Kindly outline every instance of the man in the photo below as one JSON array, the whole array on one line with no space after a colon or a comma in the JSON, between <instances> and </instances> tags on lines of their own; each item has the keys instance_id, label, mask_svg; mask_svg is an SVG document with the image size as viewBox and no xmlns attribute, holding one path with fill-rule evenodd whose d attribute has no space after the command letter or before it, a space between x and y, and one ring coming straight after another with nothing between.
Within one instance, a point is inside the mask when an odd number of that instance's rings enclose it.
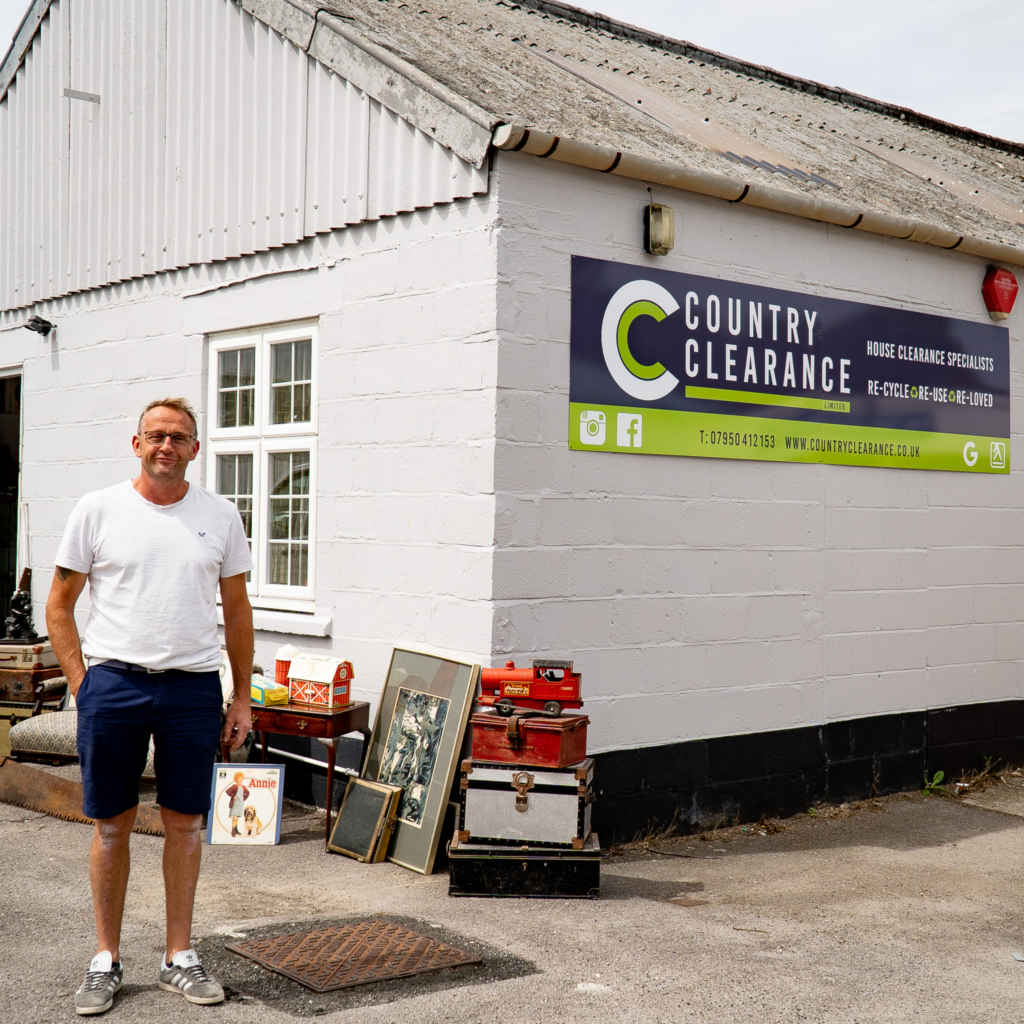
<instances>
[{"instance_id":1,"label":"man","mask_svg":"<svg viewBox=\"0 0 1024 1024\"><path fill-rule=\"evenodd\" d=\"M200 862L202 815L208 810L211 774L219 743L239 748L251 726L249 688L253 650L252 614L245 585L251 557L239 516L231 502L185 481L186 470L199 451L195 413L183 398L166 398L150 403L142 413L131 445L140 462L138 478L83 496L71 514L57 552L56 569L46 607L48 634L78 708L78 749L82 773L84 814L95 819L89 866L98 949L74 998L79 1015L108 1011L122 982L120 936L129 871L129 841L137 811L140 781L152 735L157 779L157 796L165 832L163 854L166 912L166 950L158 975L160 988L179 992L192 1003L210 1004L224 1001L223 988L208 975L191 945L192 912ZM226 646L235 694L223 722L216 598L219 589L223 610ZM87 580L90 586L90 611L80 640L73 610Z\"/></svg>"}]
</instances>

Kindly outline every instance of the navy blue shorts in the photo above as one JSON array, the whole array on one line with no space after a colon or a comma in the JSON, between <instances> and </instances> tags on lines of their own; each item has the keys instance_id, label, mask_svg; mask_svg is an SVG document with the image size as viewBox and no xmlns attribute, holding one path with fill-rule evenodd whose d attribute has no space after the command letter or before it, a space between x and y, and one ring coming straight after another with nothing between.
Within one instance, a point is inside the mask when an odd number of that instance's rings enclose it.
<instances>
[{"instance_id":1,"label":"navy blue shorts","mask_svg":"<svg viewBox=\"0 0 1024 1024\"><path fill-rule=\"evenodd\" d=\"M139 782L147 759L150 736L154 745L158 803L162 807L185 814L202 814L209 811L212 769L218 753L223 699L219 673L172 670L153 674L100 663L89 668L77 694L77 742L83 782L83 811L87 816L100 819L114 817L139 803Z\"/></svg>"}]
</instances>

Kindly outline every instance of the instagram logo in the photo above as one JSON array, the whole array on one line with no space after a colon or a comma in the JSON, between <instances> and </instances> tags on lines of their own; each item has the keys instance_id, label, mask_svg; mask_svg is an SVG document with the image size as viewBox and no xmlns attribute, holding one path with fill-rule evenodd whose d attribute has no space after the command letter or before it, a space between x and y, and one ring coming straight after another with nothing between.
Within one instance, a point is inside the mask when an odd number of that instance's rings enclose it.
<instances>
[{"instance_id":1,"label":"instagram logo","mask_svg":"<svg viewBox=\"0 0 1024 1024\"><path fill-rule=\"evenodd\" d=\"M604 412L597 410L583 410L580 414L579 430L581 443L589 445L603 445L606 438L606 416Z\"/></svg>"}]
</instances>

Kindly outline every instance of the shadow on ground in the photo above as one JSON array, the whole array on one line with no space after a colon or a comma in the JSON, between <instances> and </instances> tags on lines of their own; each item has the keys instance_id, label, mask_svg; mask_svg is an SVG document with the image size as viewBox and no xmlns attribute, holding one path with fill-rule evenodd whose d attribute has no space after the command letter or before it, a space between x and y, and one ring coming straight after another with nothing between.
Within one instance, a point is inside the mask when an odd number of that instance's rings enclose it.
<instances>
[{"instance_id":1,"label":"shadow on ground","mask_svg":"<svg viewBox=\"0 0 1024 1024\"><path fill-rule=\"evenodd\" d=\"M608 865L658 857L674 857L713 861L727 856L769 854L866 846L898 850L912 850L941 846L953 840L1016 829L1024 829L1024 788L998 792L1003 798L998 804L995 793L988 797L988 806L979 806L980 801L920 793L903 793L846 804L823 806L795 816L718 829L696 835L662 835L612 848ZM898 803L900 813L897 820L890 812Z\"/></svg>"}]
</instances>

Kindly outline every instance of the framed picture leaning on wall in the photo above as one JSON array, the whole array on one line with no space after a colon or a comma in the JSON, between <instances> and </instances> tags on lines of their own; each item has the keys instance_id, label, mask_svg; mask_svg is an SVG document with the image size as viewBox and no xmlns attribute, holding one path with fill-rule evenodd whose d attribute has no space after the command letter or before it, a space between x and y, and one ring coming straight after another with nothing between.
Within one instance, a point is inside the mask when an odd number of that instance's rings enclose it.
<instances>
[{"instance_id":1,"label":"framed picture leaning on wall","mask_svg":"<svg viewBox=\"0 0 1024 1024\"><path fill-rule=\"evenodd\" d=\"M481 667L424 653L397 648L393 652L361 777L402 788L389 860L422 873L431 873L470 712L475 696Z\"/></svg>"}]
</instances>

